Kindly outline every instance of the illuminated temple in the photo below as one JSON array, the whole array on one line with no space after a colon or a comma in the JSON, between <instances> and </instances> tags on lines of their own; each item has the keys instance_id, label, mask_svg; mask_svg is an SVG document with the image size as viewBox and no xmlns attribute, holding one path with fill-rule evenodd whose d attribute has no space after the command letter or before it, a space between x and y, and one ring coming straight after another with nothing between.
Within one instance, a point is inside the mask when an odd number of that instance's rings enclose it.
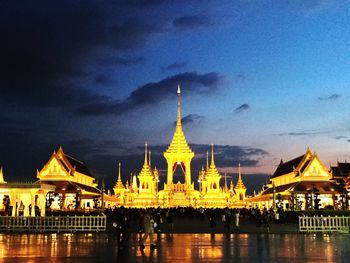
<instances>
[{"instance_id":1,"label":"illuminated temple","mask_svg":"<svg viewBox=\"0 0 350 263\"><path fill-rule=\"evenodd\" d=\"M261 208L266 207L266 208L279 206L284 209L289 210L304 210L315 209L316 205L321 208L347 209L349 206L349 193L350 165L338 162L338 166L333 167L329 170L320 160L317 154L311 152L309 147L304 154L293 159L285 162L282 159L275 171L270 178L269 182L263 187L262 191L255 196L248 199L251 204Z\"/></svg>"},{"instance_id":2,"label":"illuminated temple","mask_svg":"<svg viewBox=\"0 0 350 263\"><path fill-rule=\"evenodd\" d=\"M145 146L144 164L138 176L133 176L131 182L123 183L121 179L120 164L117 182L113 188L115 196L119 200L118 205L129 207L175 207L179 206L186 207L190 206L195 207L242 207L246 206L245 197L246 188L242 180L239 167L239 178L236 187L234 187L232 181L229 188L225 177L225 186L221 188L220 183L222 178L215 164L214 155L214 147L212 144L211 155L211 162L209 166L207 153L207 166L200 171L198 176L199 190L196 189L191 175L191 162L195 155L186 140L182 127L181 118L180 95L180 86L178 86L177 95L178 95L176 128L171 143L164 153L164 157L167 162L167 177L162 190L158 191L159 173L157 169L152 169L148 155L147 144ZM184 182L174 182L174 175L177 170L180 170L184 177Z\"/></svg>"},{"instance_id":3,"label":"illuminated temple","mask_svg":"<svg viewBox=\"0 0 350 263\"><path fill-rule=\"evenodd\" d=\"M231 180L228 184L226 175L222 176L216 166L214 145L211 146L211 153L207 152L206 157L206 163L199 172L198 176L191 174L191 162L195 154L186 141L181 122L180 87L178 86L177 116L175 132L169 146L163 154L167 163L166 180L159 190L160 172L151 166L151 153L145 143L144 161L139 173L131 176L130 181L122 182L122 165L119 163L117 180L113 188L113 194L105 190L103 180L99 187L96 179L87 167L85 163L65 153L61 147L53 153L46 163L36 174L37 180L33 182L8 182L4 177L3 169L0 167L0 215L24 216L45 215L52 211L78 210L87 211L108 207L188 207L218 208L229 207L233 208L242 207L276 208L281 207L288 210L305 210L314 209L318 203L320 208L348 209L350 204L350 164L337 162L337 166L331 166L329 170L320 160L316 153L312 153L309 149L300 156L288 161L281 161L275 171L259 193L253 196L246 196L246 187L242 179L240 164L238 168L238 179L235 186ZM193 177L198 183L199 189L196 189Z\"/></svg>"}]
</instances>

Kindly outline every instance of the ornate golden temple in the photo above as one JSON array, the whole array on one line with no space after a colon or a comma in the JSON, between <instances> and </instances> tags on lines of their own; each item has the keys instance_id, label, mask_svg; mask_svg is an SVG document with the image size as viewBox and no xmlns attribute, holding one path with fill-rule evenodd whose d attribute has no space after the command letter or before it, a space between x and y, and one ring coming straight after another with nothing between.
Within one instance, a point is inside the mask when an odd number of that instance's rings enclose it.
<instances>
[{"instance_id":1,"label":"ornate golden temple","mask_svg":"<svg viewBox=\"0 0 350 263\"><path fill-rule=\"evenodd\" d=\"M180 95L180 86L178 86L177 93L178 97L177 108L177 118L175 132L171 142L168 148L163 154L167 162L167 178L162 190L158 191L159 175L159 170L151 168L150 159L148 156L147 143L145 145L145 154L143 166L138 176L134 175L131 182L124 185L121 179L121 165L119 162L119 172L117 181L113 189L115 196L118 200L118 205L122 205L128 207L175 207L179 206L186 207L190 206L195 207L207 207L211 208L218 207L242 207L246 206L245 197L246 188L242 180L239 166L239 177L236 187L234 187L232 181L229 188L225 177L225 187L220 187L220 181L222 178L215 164L214 155L214 147L212 144L211 155L211 162L209 166L208 153L207 154L207 166L199 172L198 181L200 190L196 190L191 175L191 162L195 155L186 140L182 127L181 118ZM184 183L174 182L174 174L179 167L184 177Z\"/></svg>"}]
</instances>

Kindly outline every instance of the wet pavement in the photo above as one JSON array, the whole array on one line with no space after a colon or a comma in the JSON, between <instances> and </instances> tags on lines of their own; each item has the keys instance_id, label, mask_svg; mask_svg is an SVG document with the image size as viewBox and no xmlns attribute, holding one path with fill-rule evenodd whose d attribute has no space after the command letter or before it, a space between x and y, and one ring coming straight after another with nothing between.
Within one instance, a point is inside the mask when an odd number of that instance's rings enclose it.
<instances>
[{"instance_id":1,"label":"wet pavement","mask_svg":"<svg viewBox=\"0 0 350 263\"><path fill-rule=\"evenodd\" d=\"M239 234L161 234L155 235L157 249L151 251L148 243L142 252L138 246L138 234L130 235L123 249L119 249L115 238L108 239L107 235L102 233L84 234L10 234L2 233L0 237L0 262L349 262L350 256L350 234L271 234L261 233Z\"/></svg>"}]
</instances>

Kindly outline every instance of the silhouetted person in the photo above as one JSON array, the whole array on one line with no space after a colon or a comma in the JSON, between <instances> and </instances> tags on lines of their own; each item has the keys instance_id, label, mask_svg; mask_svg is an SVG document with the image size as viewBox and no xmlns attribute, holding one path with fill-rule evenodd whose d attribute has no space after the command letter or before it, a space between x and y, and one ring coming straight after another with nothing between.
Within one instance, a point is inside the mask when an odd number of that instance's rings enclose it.
<instances>
[{"instance_id":1,"label":"silhouetted person","mask_svg":"<svg viewBox=\"0 0 350 263\"><path fill-rule=\"evenodd\" d=\"M24 205L22 201L21 202L19 208L19 216L23 216L24 214L25 205Z\"/></svg>"},{"instance_id":2,"label":"silhouetted person","mask_svg":"<svg viewBox=\"0 0 350 263\"><path fill-rule=\"evenodd\" d=\"M140 244L140 248L142 251L145 247L144 243L149 236L150 239L150 247L151 249L155 249L156 247L153 240L154 226L154 221L151 215L151 213L152 212L148 211L144 214L143 219L143 224L144 234L141 239Z\"/></svg>"},{"instance_id":3,"label":"silhouetted person","mask_svg":"<svg viewBox=\"0 0 350 263\"><path fill-rule=\"evenodd\" d=\"M237 231L239 228L240 214L238 209L237 208L234 214L235 222L235 230Z\"/></svg>"},{"instance_id":4,"label":"silhouetted person","mask_svg":"<svg viewBox=\"0 0 350 263\"><path fill-rule=\"evenodd\" d=\"M29 216L33 215L32 214L32 206L30 203L28 207L29 211Z\"/></svg>"},{"instance_id":5,"label":"silhouetted person","mask_svg":"<svg viewBox=\"0 0 350 263\"><path fill-rule=\"evenodd\" d=\"M168 227L169 232L173 232L174 225L173 220L172 213L170 209L168 209L166 213L166 220Z\"/></svg>"}]
</instances>

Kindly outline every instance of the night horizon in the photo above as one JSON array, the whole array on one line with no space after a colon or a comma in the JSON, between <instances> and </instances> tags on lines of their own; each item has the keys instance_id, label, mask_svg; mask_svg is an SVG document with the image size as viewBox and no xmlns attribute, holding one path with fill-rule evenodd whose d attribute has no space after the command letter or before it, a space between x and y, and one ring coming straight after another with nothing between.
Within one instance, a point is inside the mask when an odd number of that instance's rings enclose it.
<instances>
[{"instance_id":1,"label":"night horizon","mask_svg":"<svg viewBox=\"0 0 350 263\"><path fill-rule=\"evenodd\" d=\"M195 153L192 169L192 181L197 182L198 172L206 162L206 154L214 143L216 164L223 177L226 171L229 179L236 181L238 162L242 167L243 178L249 193L260 188L277 167L281 159L289 160L304 154L307 148L316 153L327 168L339 161L350 160L349 147L350 137L348 121L349 85L348 59L350 35L348 31L349 17L348 1L293 1L285 0L276 4L272 1L221 1L217 5L207 1L196 1L171 3L167 1L108 1L100 5L98 1L77 2L63 1L50 3L42 2L0 1L0 27L4 41L0 42L2 57L0 64L1 114L0 164L6 181L36 181L36 169L42 169L54 151L62 146L65 153L85 162L99 181L103 178L108 188L112 188L117 178L118 162L122 163L123 181L129 180L131 173L138 173L142 167L145 141L152 153L152 165L161 170L161 182L166 179L166 162L162 154L169 145L175 129L176 115L176 87L181 84L181 108L183 129L188 143Z\"/></svg>"}]
</instances>

